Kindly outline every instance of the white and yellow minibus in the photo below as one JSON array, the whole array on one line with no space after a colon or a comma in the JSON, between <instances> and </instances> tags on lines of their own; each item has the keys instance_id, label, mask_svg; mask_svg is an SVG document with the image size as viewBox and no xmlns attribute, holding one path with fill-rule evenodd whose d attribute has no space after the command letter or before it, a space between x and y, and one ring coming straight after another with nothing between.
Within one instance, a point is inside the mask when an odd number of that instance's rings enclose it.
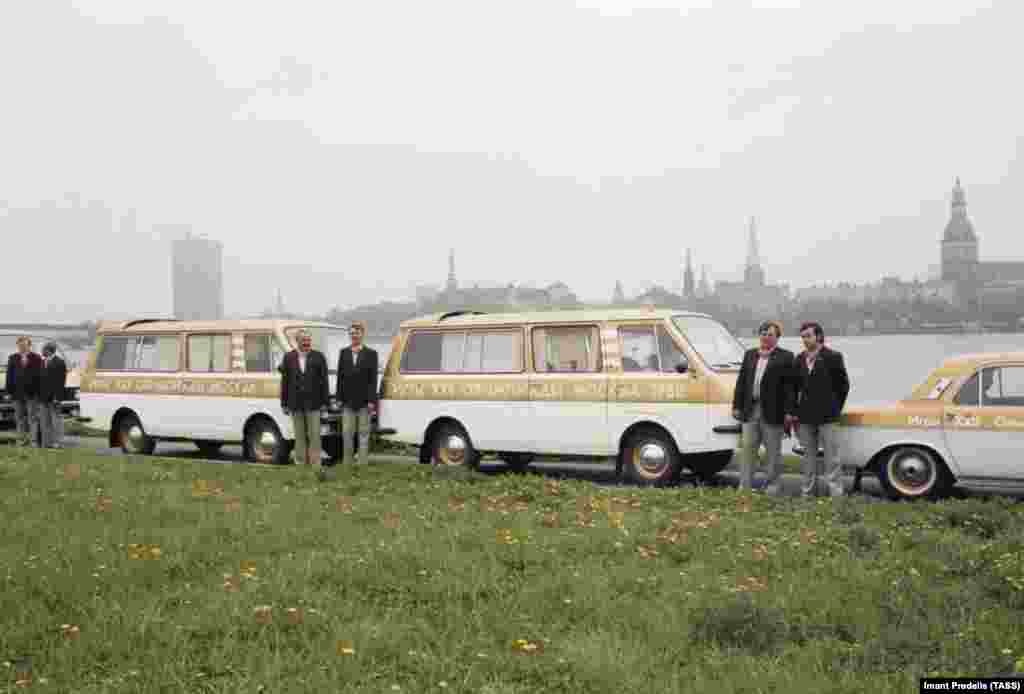
<instances>
[{"instance_id":1,"label":"white and yellow minibus","mask_svg":"<svg viewBox=\"0 0 1024 694\"><path fill-rule=\"evenodd\" d=\"M102 322L98 327L96 345L82 374L79 395L82 419L109 432L110 445L134 454L152 454L158 441L194 441L203 453L214 456L224 444L241 444L246 458L254 462L288 463L294 435L290 418L285 416L280 405L280 366L284 353L296 347L296 333L303 329L312 335L314 348L324 353L331 372L331 393L335 389L334 374L339 350L349 344L349 329L325 323L296 320L229 320L189 321L149 319L124 322ZM337 454L338 416L334 402L322 419L323 450Z\"/></svg>"},{"instance_id":2,"label":"white and yellow minibus","mask_svg":"<svg viewBox=\"0 0 1024 694\"><path fill-rule=\"evenodd\" d=\"M394 341L381 383L380 428L395 440L420 446L420 461L446 465L478 465L481 451L495 452L507 464L521 468L540 455L566 455L583 459L614 460L620 473L636 484L662 484L674 481L683 469L707 478L727 466L738 443L740 427L732 417L732 398L745 347L719 322L708 315L652 308L551 311L512 314L446 313L403 322Z\"/></svg>"}]
</instances>

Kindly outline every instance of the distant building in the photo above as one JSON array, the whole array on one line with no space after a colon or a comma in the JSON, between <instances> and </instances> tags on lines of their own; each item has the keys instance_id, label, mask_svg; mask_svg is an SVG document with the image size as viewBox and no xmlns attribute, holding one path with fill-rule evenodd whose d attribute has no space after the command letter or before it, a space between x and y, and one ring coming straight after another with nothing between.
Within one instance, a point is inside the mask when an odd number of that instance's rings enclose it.
<instances>
[{"instance_id":1,"label":"distant building","mask_svg":"<svg viewBox=\"0 0 1024 694\"><path fill-rule=\"evenodd\" d=\"M950 219L946 225L940 245L941 255L941 280L954 286L957 303L969 307L1005 305L1009 308L1024 299L1024 261L981 261L979 257L979 238L967 211L966 195L957 176L952 192Z\"/></svg>"},{"instance_id":2,"label":"distant building","mask_svg":"<svg viewBox=\"0 0 1024 694\"><path fill-rule=\"evenodd\" d=\"M618 305L626 303L626 299L621 281L617 280L613 292L612 303Z\"/></svg>"},{"instance_id":3,"label":"distant building","mask_svg":"<svg viewBox=\"0 0 1024 694\"><path fill-rule=\"evenodd\" d=\"M788 302L788 288L784 285L771 285L767 283L765 273L761 264L755 219L751 217L749 227L746 264L744 270L744 279L740 282L721 281L716 283L715 288L716 299L723 305L749 309L759 314L772 315L782 312Z\"/></svg>"},{"instance_id":4,"label":"distant building","mask_svg":"<svg viewBox=\"0 0 1024 694\"><path fill-rule=\"evenodd\" d=\"M222 268L223 248L219 241L194 236L187 230L183 238L172 241L173 314L176 318L184 320L218 320L224 317L223 294L223 272ZM173 225L163 225L164 231L177 231Z\"/></svg>"}]
</instances>

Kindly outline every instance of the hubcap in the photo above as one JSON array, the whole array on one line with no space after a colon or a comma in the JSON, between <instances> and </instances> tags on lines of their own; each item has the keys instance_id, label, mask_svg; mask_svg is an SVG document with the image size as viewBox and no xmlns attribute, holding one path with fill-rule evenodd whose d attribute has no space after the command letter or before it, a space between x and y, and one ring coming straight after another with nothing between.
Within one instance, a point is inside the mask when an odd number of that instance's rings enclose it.
<instances>
[{"instance_id":1,"label":"hubcap","mask_svg":"<svg viewBox=\"0 0 1024 694\"><path fill-rule=\"evenodd\" d=\"M449 435L443 442L439 451L439 462L445 465L463 465L465 461L466 442L460 435Z\"/></svg>"},{"instance_id":2,"label":"hubcap","mask_svg":"<svg viewBox=\"0 0 1024 694\"><path fill-rule=\"evenodd\" d=\"M255 456L262 461L273 460L278 446L278 440L276 436L272 431L264 430L256 437L253 447Z\"/></svg>"},{"instance_id":3,"label":"hubcap","mask_svg":"<svg viewBox=\"0 0 1024 694\"><path fill-rule=\"evenodd\" d=\"M658 479L663 475L668 464L668 453L662 445L655 443L647 443L634 450L634 466L642 477L649 479Z\"/></svg>"},{"instance_id":4,"label":"hubcap","mask_svg":"<svg viewBox=\"0 0 1024 694\"><path fill-rule=\"evenodd\" d=\"M136 423L130 426L125 432L124 434L128 447L135 451L140 450L144 447L145 441L145 435L140 424Z\"/></svg>"},{"instance_id":5,"label":"hubcap","mask_svg":"<svg viewBox=\"0 0 1024 694\"><path fill-rule=\"evenodd\" d=\"M890 478L894 486L901 492L911 495L919 494L928 489L933 483L935 472L932 462L918 452L899 454L890 460Z\"/></svg>"}]
</instances>

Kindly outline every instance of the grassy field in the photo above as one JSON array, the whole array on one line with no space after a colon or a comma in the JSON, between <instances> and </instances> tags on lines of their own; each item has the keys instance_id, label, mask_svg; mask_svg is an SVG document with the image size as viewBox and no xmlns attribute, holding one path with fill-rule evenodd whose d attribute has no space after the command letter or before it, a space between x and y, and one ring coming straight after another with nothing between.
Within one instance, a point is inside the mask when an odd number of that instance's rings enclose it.
<instances>
[{"instance_id":1,"label":"grassy field","mask_svg":"<svg viewBox=\"0 0 1024 694\"><path fill-rule=\"evenodd\" d=\"M915 504L743 497L728 489L637 490L511 474L466 481L438 479L427 466L391 464L341 470L336 481L318 484L308 468L205 464L157 458L104 457L81 451L28 451L3 445L0 449L0 576L0 656L10 691L31 657L32 690L59 692L470 692L489 694L540 692L917 692L917 677L927 674L991 674L1012 671L1024 648L1024 504L997 499Z\"/></svg>"}]
</instances>

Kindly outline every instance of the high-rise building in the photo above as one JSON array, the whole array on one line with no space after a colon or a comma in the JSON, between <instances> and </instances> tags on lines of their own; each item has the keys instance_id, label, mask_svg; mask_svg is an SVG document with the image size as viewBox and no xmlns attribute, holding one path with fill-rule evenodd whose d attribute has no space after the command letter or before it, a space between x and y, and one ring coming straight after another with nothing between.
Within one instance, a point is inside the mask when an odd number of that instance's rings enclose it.
<instances>
[{"instance_id":1,"label":"high-rise building","mask_svg":"<svg viewBox=\"0 0 1024 694\"><path fill-rule=\"evenodd\" d=\"M183 320L221 320L224 314L223 297L223 273L222 269L223 247L221 242L193 235L187 225L176 228L170 225L162 225L163 232L184 230L184 237L172 241L173 310L175 318Z\"/></svg>"}]
</instances>

